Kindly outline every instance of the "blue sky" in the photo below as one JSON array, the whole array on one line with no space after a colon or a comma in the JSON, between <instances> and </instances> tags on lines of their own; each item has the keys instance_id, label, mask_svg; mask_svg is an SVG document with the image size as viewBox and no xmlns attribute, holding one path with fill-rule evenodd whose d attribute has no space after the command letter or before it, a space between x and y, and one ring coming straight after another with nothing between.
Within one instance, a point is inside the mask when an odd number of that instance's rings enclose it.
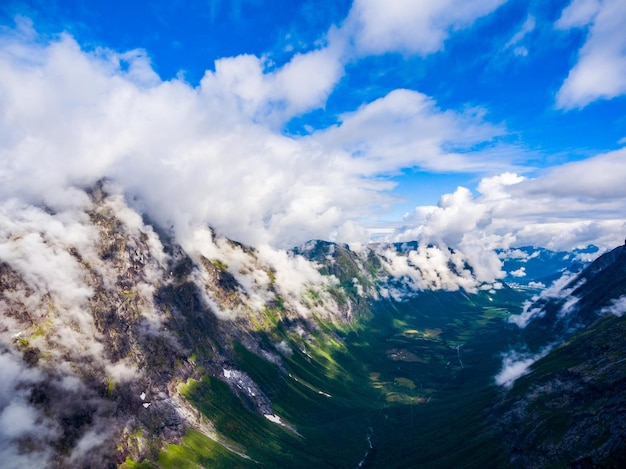
<instances>
[{"instance_id":1,"label":"blue sky","mask_svg":"<svg viewBox=\"0 0 626 469\"><path fill-rule=\"evenodd\" d=\"M4 96L57 96L36 120L16 102L3 101L3 132L13 138L2 149L5 160L0 177L14 182L17 174L32 174L33 186L7 182L5 192L50 200L40 189L59 192L55 184L80 184L105 175L119 181L123 188L177 229L207 222L229 236L248 242L290 245L314 236L354 242L384 233L391 239L423 238L450 245L472 245L480 242L495 247L530 244L567 248L592 242L607 247L624 238L626 141L626 6L618 0L531 1L505 0L426 1L234 0L146 2L8 1L0 6L2 65L16 78L0 84ZM111 115L111 96L131 94L115 125L101 116ZM71 122L90 128L94 139L78 145ZM57 174L37 174L44 154ZM27 153L25 142L42 142L45 153ZM58 111L67 112L67 126L52 124ZM187 207L200 198L211 199L193 210L176 206L172 199ZM156 146L153 132L177 129L171 140L160 134ZM106 142L97 156L86 156L97 142ZM145 121L163 121L150 128ZM165 195L154 194L157 185Z\"/></svg>"}]
</instances>

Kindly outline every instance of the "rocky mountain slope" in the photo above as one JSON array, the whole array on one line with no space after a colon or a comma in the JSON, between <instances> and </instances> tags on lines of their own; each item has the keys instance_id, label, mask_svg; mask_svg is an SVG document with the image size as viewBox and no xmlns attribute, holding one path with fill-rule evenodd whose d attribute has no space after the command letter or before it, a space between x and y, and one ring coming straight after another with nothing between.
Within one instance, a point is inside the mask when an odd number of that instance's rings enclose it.
<instances>
[{"instance_id":1,"label":"rocky mountain slope","mask_svg":"<svg viewBox=\"0 0 626 469\"><path fill-rule=\"evenodd\" d=\"M257 412L272 415L270 400L264 394L240 389L248 377L229 366L235 340L277 362L280 344L269 344L264 352L253 338L255 331L269 329L278 319L293 320L292 327L300 330L303 342L314 323L302 320L302 307L310 315L341 323L349 312L337 304L332 294L333 282L283 253L275 261L284 263L281 275L293 268L310 280L293 285L276 278L273 268L252 251L225 240L214 240L208 231L207 249L229 254L238 271L236 279L221 260L196 253L193 259L169 237L158 234L118 196L106 194L100 186L86 194L82 206L59 214L32 207L3 213L0 261L0 331L3 383L0 421L2 434L0 442L4 467L114 467L128 458L136 460L157 456L165 442L179 441L188 428L203 429L207 425L177 390L178 384L207 371L219 376ZM310 297L303 307L300 296Z\"/></svg>"},{"instance_id":2,"label":"rocky mountain slope","mask_svg":"<svg viewBox=\"0 0 626 469\"><path fill-rule=\"evenodd\" d=\"M578 275L561 283L562 287L543 296L526 308L527 322L524 338L537 344L542 336L544 344L551 341L554 348L531 366L528 374L519 378L497 406L499 424L505 435L513 465L524 467L624 467L626 463L626 406L623 399L626 394L626 286L626 248L622 246L601 256Z\"/></svg>"},{"instance_id":3,"label":"rocky mountain slope","mask_svg":"<svg viewBox=\"0 0 626 469\"><path fill-rule=\"evenodd\" d=\"M626 295L626 247L620 246L609 252L602 255L578 274L565 275L550 288L546 289L532 301L527 304L524 313L512 319L525 328L526 342L532 347L537 347L549 340L559 342L561 338L566 338L576 331L587 327L600 317L608 313L623 314Z\"/></svg>"}]
</instances>

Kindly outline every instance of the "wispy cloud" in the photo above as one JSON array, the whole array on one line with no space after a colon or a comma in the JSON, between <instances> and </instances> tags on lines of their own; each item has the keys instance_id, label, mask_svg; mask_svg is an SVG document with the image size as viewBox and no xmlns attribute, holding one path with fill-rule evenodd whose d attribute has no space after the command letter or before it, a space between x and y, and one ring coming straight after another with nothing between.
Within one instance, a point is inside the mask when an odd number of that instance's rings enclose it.
<instances>
[{"instance_id":1,"label":"wispy cloud","mask_svg":"<svg viewBox=\"0 0 626 469\"><path fill-rule=\"evenodd\" d=\"M575 0L565 8L555 26L559 29L566 30L574 28L588 28L587 38L579 53L578 60L559 90L556 97L556 104L558 108L566 109L581 108L598 99L609 99L626 94L626 36L623 31L626 26L626 4L619 0Z\"/></svg>"},{"instance_id":2,"label":"wispy cloud","mask_svg":"<svg viewBox=\"0 0 626 469\"><path fill-rule=\"evenodd\" d=\"M560 310L561 316L566 315L579 299L571 295L578 285L565 288L575 279L575 274L567 273L563 275L547 288L543 289L539 295L535 295L530 301L525 302L523 310L520 314L511 315L508 321L516 325L521 328L525 328L532 320L543 317L546 313L544 308L547 302L551 300L567 300L566 304Z\"/></svg>"},{"instance_id":3,"label":"wispy cloud","mask_svg":"<svg viewBox=\"0 0 626 469\"><path fill-rule=\"evenodd\" d=\"M626 313L626 295L621 297L613 300L609 306L602 308L601 313L604 314L613 314L620 317Z\"/></svg>"},{"instance_id":4,"label":"wispy cloud","mask_svg":"<svg viewBox=\"0 0 626 469\"><path fill-rule=\"evenodd\" d=\"M535 29L536 23L534 16L528 15L521 27L511 38L505 45L505 49L512 49L513 53L518 56L527 56L529 52L528 47L523 44L523 40Z\"/></svg>"},{"instance_id":5,"label":"wispy cloud","mask_svg":"<svg viewBox=\"0 0 626 469\"><path fill-rule=\"evenodd\" d=\"M20 358L8 352L1 352L0 357L0 372L3 378L0 384L0 456L5 467L12 468L42 466L48 466L52 452L48 444L48 439L56 435L57 430L51 421L45 418L29 401L28 390L30 385L42 381L44 377L38 370L26 367ZM20 451L16 440L30 438L35 444L32 451L26 452Z\"/></svg>"},{"instance_id":6,"label":"wispy cloud","mask_svg":"<svg viewBox=\"0 0 626 469\"><path fill-rule=\"evenodd\" d=\"M530 354L511 350L503 356L503 362L501 371L495 376L495 383L506 388L511 388L516 380L530 372L530 367L538 360L548 354L550 349L549 347L536 354Z\"/></svg>"},{"instance_id":7,"label":"wispy cloud","mask_svg":"<svg viewBox=\"0 0 626 469\"><path fill-rule=\"evenodd\" d=\"M473 0L465 1L449 0L434 2L405 2L401 0L372 0L356 0L353 5L349 15L343 26L344 33L350 36L355 45L357 54L377 54L391 52L425 55L439 51L452 32L469 26L477 19L490 13L503 4L505 0Z\"/></svg>"}]
</instances>

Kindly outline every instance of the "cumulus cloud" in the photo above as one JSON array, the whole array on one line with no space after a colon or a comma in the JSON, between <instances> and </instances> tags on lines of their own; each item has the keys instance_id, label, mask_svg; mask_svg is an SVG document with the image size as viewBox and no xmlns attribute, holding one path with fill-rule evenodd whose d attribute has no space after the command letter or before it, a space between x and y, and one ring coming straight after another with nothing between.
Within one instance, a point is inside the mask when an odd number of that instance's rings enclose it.
<instances>
[{"instance_id":1,"label":"cumulus cloud","mask_svg":"<svg viewBox=\"0 0 626 469\"><path fill-rule=\"evenodd\" d=\"M463 253L451 251L444 246L429 246L421 243L417 248L406 253L399 253L395 250L390 248L381 249L378 253L383 269L394 279L403 279L409 287L408 292L409 296L420 290L430 289L455 291L461 289L472 292L476 292L478 287L483 283L495 281L497 277L502 276L498 269L484 269L476 259L469 259ZM406 292L394 287L392 283L389 293L395 300L401 300Z\"/></svg>"},{"instance_id":2,"label":"cumulus cloud","mask_svg":"<svg viewBox=\"0 0 626 469\"><path fill-rule=\"evenodd\" d=\"M376 203L378 195L360 183L362 175L351 173L347 164L342 163L351 157L343 153L326 154L312 142L300 142L281 135L254 121L270 99L286 100L285 113L292 107L300 112L317 99L276 83L291 79L280 74L307 74L307 58L297 57L280 70L267 76L259 71L258 58L231 58L232 65L219 64L215 73L208 74L198 88L193 88L181 81L146 83L119 66L119 60L143 61L142 56L123 57L111 51L84 52L71 37L64 35L56 40L43 42L13 36L3 37L0 43L0 70L2 141L0 148L0 195L4 198L17 196L32 203L43 203L55 209L74 198L67 188L72 185L88 185L105 176L113 177L129 193L139 197L144 207L162 226L174 225L183 237L186 228L210 223L234 238L253 243L260 241L290 244L312 235L324 236L355 207ZM258 92L249 84L238 85L237 80L254 80L246 75L245 61L265 81ZM313 57L314 67L319 68L321 59ZM229 83L227 74L232 72L235 77Z\"/></svg>"},{"instance_id":3,"label":"cumulus cloud","mask_svg":"<svg viewBox=\"0 0 626 469\"><path fill-rule=\"evenodd\" d=\"M437 207L418 207L411 213L405 216L405 228L394 235L394 240L401 241L416 239L425 244L434 244L445 249L452 248L471 266L473 276L481 282L493 282L503 277L502 263L494 249L499 248L507 249L516 239L508 230L508 224L499 227L498 212L509 197L504 190L507 186L519 183L523 179L513 173L506 173L500 176L484 179L479 186L480 196L474 196L468 188L460 187L453 193L442 196Z\"/></svg>"},{"instance_id":4,"label":"cumulus cloud","mask_svg":"<svg viewBox=\"0 0 626 469\"><path fill-rule=\"evenodd\" d=\"M270 122L276 125L281 124L290 118L322 105L343 73L343 66L340 61L341 49L336 47L327 47L304 54L297 54L288 63L276 70L269 70L268 60L251 55L242 55L218 60L215 64L215 72L207 71L201 82L202 92L215 106L230 107L247 115L256 121Z\"/></svg>"},{"instance_id":5,"label":"cumulus cloud","mask_svg":"<svg viewBox=\"0 0 626 469\"><path fill-rule=\"evenodd\" d=\"M593 244L603 249L609 249L621 244L626 225L623 219L623 208L626 198L622 182L626 176L626 149L599 155L582 161L570 163L555 167L532 179L512 173L483 178L477 188L476 194L461 186L453 193L442 196L438 206L419 207L405 216L405 227L394 235L396 240L421 239L441 242L462 250L464 246L481 245L489 249L507 249L513 245L519 246L534 245L556 250L568 250Z\"/></svg>"},{"instance_id":6,"label":"cumulus cloud","mask_svg":"<svg viewBox=\"0 0 626 469\"><path fill-rule=\"evenodd\" d=\"M556 96L556 104L558 108L566 109L581 108L598 99L609 99L626 94L626 36L623 32L626 25L626 4L619 0L573 0L563 11L555 26L559 29L568 30L574 28L588 28L587 38L579 52L578 61L570 71Z\"/></svg>"},{"instance_id":7,"label":"cumulus cloud","mask_svg":"<svg viewBox=\"0 0 626 469\"><path fill-rule=\"evenodd\" d=\"M506 0L467 0L463 1L449 0L434 2L407 2L400 0L356 0L343 27L352 39L359 54L377 54L391 52L425 55L442 49L445 41L453 31L468 27L477 19L492 12Z\"/></svg>"},{"instance_id":8,"label":"cumulus cloud","mask_svg":"<svg viewBox=\"0 0 626 469\"><path fill-rule=\"evenodd\" d=\"M342 150L358 157L355 161L363 172L391 172L400 168L413 166L440 171L482 171L512 167L514 153L494 161L487 152L467 151L475 145L492 141L505 133L504 128L483 122L483 110L471 109L464 113L439 109L433 99L421 93L406 89L397 89L353 112L340 116L340 123L316 133L315 137L331 150Z\"/></svg>"}]
</instances>

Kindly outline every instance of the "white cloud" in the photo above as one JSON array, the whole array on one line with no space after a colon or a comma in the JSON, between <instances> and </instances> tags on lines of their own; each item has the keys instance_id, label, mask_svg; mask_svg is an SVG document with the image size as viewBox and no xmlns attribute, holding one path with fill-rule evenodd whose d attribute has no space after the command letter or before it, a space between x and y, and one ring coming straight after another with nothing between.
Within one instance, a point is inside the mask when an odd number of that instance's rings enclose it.
<instances>
[{"instance_id":1,"label":"white cloud","mask_svg":"<svg viewBox=\"0 0 626 469\"><path fill-rule=\"evenodd\" d=\"M530 257L527 253L519 249L512 249L503 251L498 254L501 259L517 259L522 262L526 262Z\"/></svg>"},{"instance_id":2,"label":"white cloud","mask_svg":"<svg viewBox=\"0 0 626 469\"><path fill-rule=\"evenodd\" d=\"M500 211L509 202L506 190L507 186L517 184L522 178L510 173L506 173L500 176L484 179L479 186L480 195L474 196L468 188L460 187L453 193L442 196L437 207L418 207L414 212L405 217L406 226L402 232L396 234L394 239L398 241L416 239L425 244L434 243L441 246L450 247L459 252L472 268L474 276L480 281L491 283L503 277L502 263L493 250L497 248L507 249L516 238L510 233L508 223L502 223Z\"/></svg>"},{"instance_id":3,"label":"white cloud","mask_svg":"<svg viewBox=\"0 0 626 469\"><path fill-rule=\"evenodd\" d=\"M343 27L352 38L359 54L378 54L388 52L397 52L424 55L440 50L451 32L470 26L475 20L492 12L506 0L442 0L435 2L409 2L401 0L356 0Z\"/></svg>"},{"instance_id":4,"label":"white cloud","mask_svg":"<svg viewBox=\"0 0 626 469\"><path fill-rule=\"evenodd\" d=\"M495 376L495 383L506 388L511 388L516 380L530 372L530 366L549 352L551 348L546 348L537 354L531 355L514 351L511 351L503 357L503 362L501 371Z\"/></svg>"},{"instance_id":5,"label":"white cloud","mask_svg":"<svg viewBox=\"0 0 626 469\"><path fill-rule=\"evenodd\" d=\"M180 242L192 242L195 230L211 225L221 234L249 244L289 247L313 238L328 239L334 232L341 241L363 242L365 233L354 224L390 202L387 192L394 184L388 177L409 166L441 171L488 171L492 174L513 169L517 151L497 143L506 130L486 122L482 109L459 111L440 109L432 98L412 90L397 90L342 117L339 124L298 139L283 135L274 127L285 119L322 105L343 72L342 46L330 39L328 46L297 56L281 68L271 69L265 58L242 56L217 61L215 72L208 72L196 89L179 80L161 82L151 70L149 61L141 50L121 53L103 49L87 53L67 34L46 43L33 32L6 32L0 39L0 199L14 198L60 210L86 203L71 185L90 185L103 176L114 178L128 196L136 196L135 204L165 228L174 227ZM483 179L476 196L464 188L443 197L439 207L419 208L407 220L409 227L401 237L438 238L448 246L469 248L480 243L501 247L514 241L527 244L548 243L550 248L589 241L609 246L624 225L617 215L623 201L624 153L620 151L558 168L533 181L511 174ZM447 26L460 24L455 18L477 18L478 4L470 2L455 13L445 13L437 7L428 7L424 15L445 15ZM319 71L314 84L308 83L312 70ZM388 26L399 13L391 8ZM370 6L359 3L353 7L369 11Z\"/></svg>"},{"instance_id":6,"label":"white cloud","mask_svg":"<svg viewBox=\"0 0 626 469\"><path fill-rule=\"evenodd\" d=\"M349 219L338 228L334 241L340 244L348 244L351 250L356 251L367 245L370 241L370 234L367 229L360 224Z\"/></svg>"},{"instance_id":7,"label":"white cloud","mask_svg":"<svg viewBox=\"0 0 626 469\"><path fill-rule=\"evenodd\" d=\"M37 416L36 410L31 406L25 405L25 403L21 403L16 400L10 403L0 414L0 431L4 437L13 438L18 437L33 431L37 428L36 422Z\"/></svg>"},{"instance_id":8,"label":"white cloud","mask_svg":"<svg viewBox=\"0 0 626 469\"><path fill-rule=\"evenodd\" d=\"M202 94L214 106L230 108L256 121L280 125L290 118L323 105L343 73L343 66L340 61L340 49L327 47L302 54L297 54L284 66L275 70L268 70L268 60L251 55L245 55L219 59L215 64L215 72L207 71L201 82Z\"/></svg>"},{"instance_id":9,"label":"white cloud","mask_svg":"<svg viewBox=\"0 0 626 469\"><path fill-rule=\"evenodd\" d=\"M278 299L289 309L303 316L309 316L311 311L324 316L333 316L337 310L336 304L328 293L329 287L335 286L338 281L335 277L321 275L315 264L281 249L276 249L268 245L258 246L257 251L251 252L240 245L222 237L215 237L208 229L199 229L194 232L194 240L186 245L188 252L199 260L200 255L211 261L217 260L223 264L228 272L236 279L240 287L237 297L241 303L228 310L221 308L218 301L212 298L208 292L205 296L205 300L221 319L233 319L263 311L269 303ZM209 274L202 268L202 262L198 262L199 268L196 278L200 284L207 282ZM313 291L320 300L317 304L308 304L308 308L304 307L305 295Z\"/></svg>"},{"instance_id":10,"label":"white cloud","mask_svg":"<svg viewBox=\"0 0 626 469\"><path fill-rule=\"evenodd\" d=\"M40 301L46 294L50 296L56 307L66 312L75 326L84 331L89 331L94 327L89 315L84 314L84 308L94 291L86 284L84 270L76 258L69 254L66 250L70 245L84 251L86 260L91 260L97 235L95 230L87 222L87 213L76 211L67 211L54 216L40 209L11 202L0 204L0 260L12 266L33 290L31 301ZM32 313L37 313L37 308Z\"/></svg>"},{"instance_id":11,"label":"white cloud","mask_svg":"<svg viewBox=\"0 0 626 469\"><path fill-rule=\"evenodd\" d=\"M392 249L387 248L378 252L384 270L394 278L403 278L410 287L410 295L416 291L428 289L440 289L454 291L461 289L474 293L482 282L493 283L497 277L502 275L497 268L494 272L481 266L479 259L471 259L460 252L452 252L444 246L428 246L422 243L414 250L409 251L408 254L401 254ZM396 300L402 300L401 292L391 293ZM473 269L472 273L469 268Z\"/></svg>"},{"instance_id":12,"label":"white cloud","mask_svg":"<svg viewBox=\"0 0 626 469\"><path fill-rule=\"evenodd\" d=\"M433 100L417 92L398 90L344 117L341 125L298 140L281 134L275 126L292 116L322 105L344 70L340 65L341 46L332 45L296 56L283 67L271 71L265 60L250 55L218 60L215 72L208 72L196 89L179 80L161 82L151 70L149 61L141 51L121 53L103 49L85 53L68 34L51 41L9 32L0 38L0 199L13 197L59 210L81 203L79 194L71 185L89 185L103 177L111 177L160 225L174 228L180 241L191 240L196 228L211 225L220 233L249 244L289 247L313 238L327 239L343 225L342 236L346 234L346 220L358 220L390 201L385 192L394 185L380 178L409 165L438 169L477 170L494 167L485 154L466 155L473 145L485 143L502 134L504 130L484 122L480 109L460 113L438 109ZM510 166L510 159L504 158L495 167Z\"/></svg>"},{"instance_id":13,"label":"white cloud","mask_svg":"<svg viewBox=\"0 0 626 469\"><path fill-rule=\"evenodd\" d=\"M43 376L38 370L27 367L18 357L4 351L0 356L0 372L2 376L0 383L0 455L3 467L11 468L47 466L49 461L50 451L44 441L55 434L55 430L50 421L28 402L28 394L29 386L42 380ZM28 436L35 444L33 450L26 453L20 451L14 439Z\"/></svg>"},{"instance_id":14,"label":"white cloud","mask_svg":"<svg viewBox=\"0 0 626 469\"><path fill-rule=\"evenodd\" d=\"M562 12L560 17L556 23L556 27L562 29L567 29L575 27L582 27L586 26L593 21L602 7L602 0L573 0Z\"/></svg>"},{"instance_id":15,"label":"white cloud","mask_svg":"<svg viewBox=\"0 0 626 469\"><path fill-rule=\"evenodd\" d=\"M602 308L601 313L606 314L613 314L619 317L623 316L626 312L626 296L622 296L613 300L609 306Z\"/></svg>"},{"instance_id":16,"label":"white cloud","mask_svg":"<svg viewBox=\"0 0 626 469\"><path fill-rule=\"evenodd\" d=\"M512 166L512 155L505 155L496 161L486 153L470 150L473 145L489 142L504 134L504 129L484 122L481 110L471 109L464 113L438 109L433 99L416 91L404 89L397 89L353 112L342 115L338 125L318 132L314 136L330 149L346 151L357 157L354 161L363 173L390 172L403 167L413 166L440 171L479 171L496 168L503 169Z\"/></svg>"},{"instance_id":17,"label":"white cloud","mask_svg":"<svg viewBox=\"0 0 626 469\"><path fill-rule=\"evenodd\" d=\"M626 147L618 150L588 158L584 160L561 165L547 171L544 176L531 180L526 181L520 185L526 195L532 195L536 196L547 195L567 198L586 199L595 199L598 203L614 201L621 203L626 197L626 186L623 182L626 175Z\"/></svg>"},{"instance_id":18,"label":"white cloud","mask_svg":"<svg viewBox=\"0 0 626 469\"><path fill-rule=\"evenodd\" d=\"M414 212L405 217L405 227L394 236L397 240L417 239L441 241L447 245L463 250L475 245L490 249L496 248L507 249L512 245L519 246L534 245L556 250L568 250L593 244L603 249L609 249L622 244L626 225L623 216L623 209L626 197L623 181L626 177L626 149L604 154L581 161L554 167L539 177L530 179L510 173L485 178L478 184L477 195L465 188L459 188L454 193L443 195L438 207L417 207Z\"/></svg>"},{"instance_id":19,"label":"white cloud","mask_svg":"<svg viewBox=\"0 0 626 469\"><path fill-rule=\"evenodd\" d=\"M560 29L567 29L585 27L589 28L587 39L579 52L578 61L571 70L556 96L556 104L558 108L566 109L581 108L598 99L609 99L626 94L626 36L623 31L626 26L626 4L620 0L574 0L563 12L555 26Z\"/></svg>"},{"instance_id":20,"label":"white cloud","mask_svg":"<svg viewBox=\"0 0 626 469\"><path fill-rule=\"evenodd\" d=\"M105 176L113 177L128 194L138 196L143 207L164 227L174 226L181 237L208 223L229 236L249 243L268 242L289 246L313 237L325 237L356 209L376 204L381 198L377 191L379 183L365 181L349 162L352 157L344 152L325 153L314 141L299 141L283 136L255 119L274 119L272 104L277 100L284 104L275 108L283 117L321 103L339 72L324 50L297 57L283 68L266 75L255 57L227 59L195 89L180 81L146 83L144 75L138 80L131 64L144 60L140 54L126 55L103 50L87 53L67 34L49 43L7 35L0 39L0 134L0 198L18 197L31 203L44 203L56 210L74 201L75 194L67 188L73 184L88 185ZM321 88L282 83L309 74L312 67L322 71L329 62L329 79L316 81ZM120 60L132 61L128 72L118 68Z\"/></svg>"}]
</instances>

